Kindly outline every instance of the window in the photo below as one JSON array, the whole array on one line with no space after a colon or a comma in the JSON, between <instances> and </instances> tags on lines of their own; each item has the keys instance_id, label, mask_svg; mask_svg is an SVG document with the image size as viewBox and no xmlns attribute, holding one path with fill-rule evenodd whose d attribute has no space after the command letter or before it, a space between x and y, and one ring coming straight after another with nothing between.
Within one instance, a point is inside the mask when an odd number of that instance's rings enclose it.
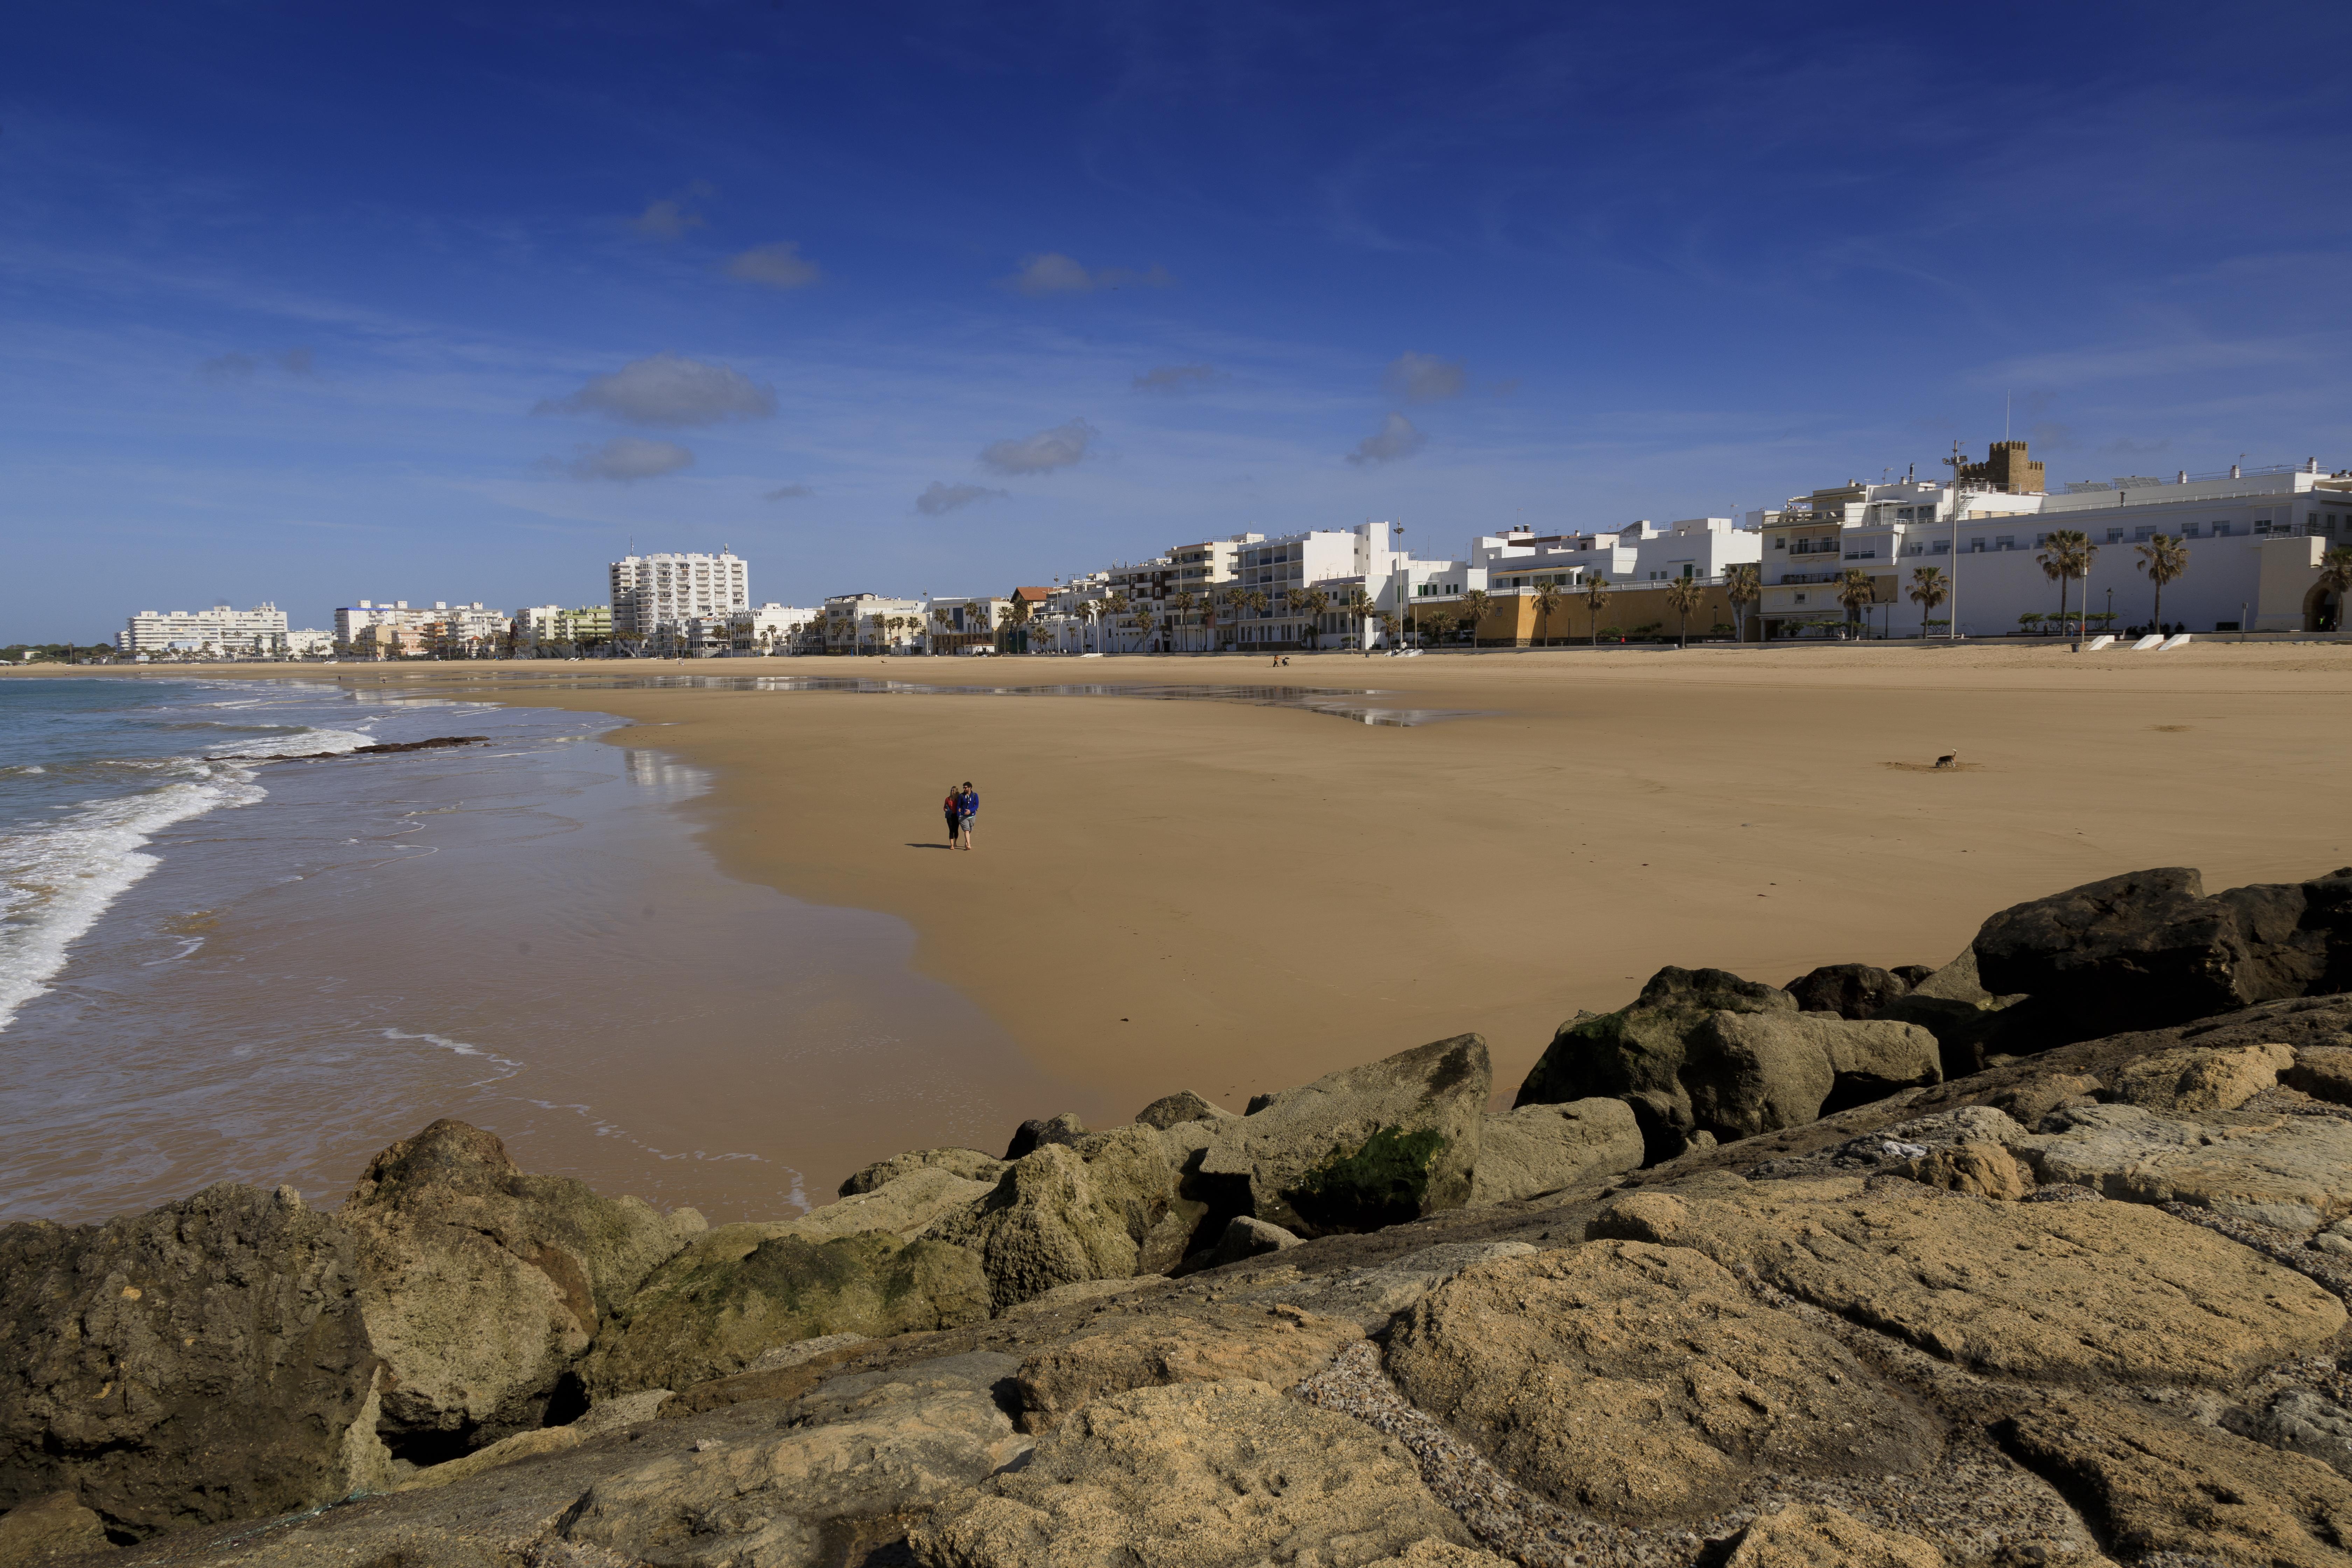
<instances>
[{"instance_id":1,"label":"window","mask_svg":"<svg viewBox=\"0 0 2352 1568\"><path fill-rule=\"evenodd\" d=\"M1776 550L1784 549L1786 544L1785 536L1774 536L1773 546Z\"/></svg>"},{"instance_id":2,"label":"window","mask_svg":"<svg viewBox=\"0 0 2352 1568\"><path fill-rule=\"evenodd\" d=\"M1938 555L1949 555L1951 549L1949 540L1937 540L1931 543L1928 550L1929 553Z\"/></svg>"},{"instance_id":3,"label":"window","mask_svg":"<svg viewBox=\"0 0 2352 1568\"><path fill-rule=\"evenodd\" d=\"M2046 547L2048 542L2049 537L2048 533L2044 532L2035 534L2034 542L2034 548L2039 549Z\"/></svg>"},{"instance_id":4,"label":"window","mask_svg":"<svg viewBox=\"0 0 2352 1568\"><path fill-rule=\"evenodd\" d=\"M2106 542L2111 544L2121 543L2124 540L2124 531L2120 528L2111 528L2106 531Z\"/></svg>"},{"instance_id":5,"label":"window","mask_svg":"<svg viewBox=\"0 0 2352 1568\"><path fill-rule=\"evenodd\" d=\"M1969 540L1969 553L1979 553L1985 552L1987 542L1983 537L1979 536Z\"/></svg>"},{"instance_id":6,"label":"window","mask_svg":"<svg viewBox=\"0 0 2352 1568\"><path fill-rule=\"evenodd\" d=\"M2183 538L2193 539L2200 537L2200 525L2194 523L2188 523L2183 530Z\"/></svg>"},{"instance_id":7,"label":"window","mask_svg":"<svg viewBox=\"0 0 2352 1568\"><path fill-rule=\"evenodd\" d=\"M2154 529L2152 525L2139 525L2133 530L2132 540L2137 542L2147 541L2154 536Z\"/></svg>"},{"instance_id":8,"label":"window","mask_svg":"<svg viewBox=\"0 0 2352 1568\"><path fill-rule=\"evenodd\" d=\"M2267 519L2258 519L2253 522L2253 532L2257 535L2268 535L2271 531L2271 521Z\"/></svg>"},{"instance_id":9,"label":"window","mask_svg":"<svg viewBox=\"0 0 2352 1568\"><path fill-rule=\"evenodd\" d=\"M1803 605L1807 603L1807 595L1802 593L1793 595L1793 603L1797 605Z\"/></svg>"},{"instance_id":10,"label":"window","mask_svg":"<svg viewBox=\"0 0 2352 1568\"><path fill-rule=\"evenodd\" d=\"M2016 548L2014 536L1996 536L1994 542L1994 550L2003 552L2011 551Z\"/></svg>"},{"instance_id":11,"label":"window","mask_svg":"<svg viewBox=\"0 0 2352 1568\"><path fill-rule=\"evenodd\" d=\"M2231 524L2225 521L2216 521L2211 527L2215 537L2227 537L2231 535L2232 531Z\"/></svg>"}]
</instances>

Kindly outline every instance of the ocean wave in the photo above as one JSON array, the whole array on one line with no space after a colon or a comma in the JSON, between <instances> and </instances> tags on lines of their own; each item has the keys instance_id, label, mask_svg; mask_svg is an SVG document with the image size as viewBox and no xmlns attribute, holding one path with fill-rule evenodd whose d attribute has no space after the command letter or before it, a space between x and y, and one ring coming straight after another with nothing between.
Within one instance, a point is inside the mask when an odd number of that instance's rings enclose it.
<instances>
[{"instance_id":1,"label":"ocean wave","mask_svg":"<svg viewBox=\"0 0 2352 1568\"><path fill-rule=\"evenodd\" d=\"M374 735L354 731L304 728L289 731L281 731L251 742L236 750L214 754L217 760L286 755L307 755L350 751L358 747L378 743Z\"/></svg>"},{"instance_id":2,"label":"ocean wave","mask_svg":"<svg viewBox=\"0 0 2352 1568\"><path fill-rule=\"evenodd\" d=\"M71 944L92 928L107 909L160 863L159 857L142 852L153 835L175 824L216 809L245 805L263 798L265 792L239 769L215 770L194 765L198 776L175 781L142 794L81 804L71 815L36 829L0 835L0 1031L7 1027L24 1004L49 990L48 983L65 964Z\"/></svg>"}]
</instances>

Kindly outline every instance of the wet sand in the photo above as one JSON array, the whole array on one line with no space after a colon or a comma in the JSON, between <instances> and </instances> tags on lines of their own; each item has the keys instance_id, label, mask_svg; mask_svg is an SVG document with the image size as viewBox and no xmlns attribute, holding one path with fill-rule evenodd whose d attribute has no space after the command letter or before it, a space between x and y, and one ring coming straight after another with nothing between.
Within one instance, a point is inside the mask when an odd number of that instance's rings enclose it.
<instances>
[{"instance_id":1,"label":"wet sand","mask_svg":"<svg viewBox=\"0 0 2352 1568\"><path fill-rule=\"evenodd\" d=\"M800 899L898 914L919 932L916 963L985 1007L1042 1070L1120 1114L1184 1086L1228 1103L1437 1037L1475 1030L1487 1037L1506 1098L1564 1016L1621 1005L1660 964L1715 965L1778 984L1823 962L1943 963L1989 913L2015 901L2139 866L2199 865L2211 886L2305 877L2352 860L2335 801L2352 704L2352 647L2202 644L2162 655L2004 647L1491 652L1397 660L1299 655L1285 670L1241 658L862 661L857 670L935 684L1243 682L1381 689L1390 706L1486 710L1486 716L1399 729L1284 708L1082 697L974 697L616 688L614 677L845 673L845 660L404 668L382 679L623 715L636 724L606 739L669 752L715 772L716 788L688 806L727 869ZM939 797L967 777L983 795L974 853L944 850Z\"/></svg>"}]
</instances>

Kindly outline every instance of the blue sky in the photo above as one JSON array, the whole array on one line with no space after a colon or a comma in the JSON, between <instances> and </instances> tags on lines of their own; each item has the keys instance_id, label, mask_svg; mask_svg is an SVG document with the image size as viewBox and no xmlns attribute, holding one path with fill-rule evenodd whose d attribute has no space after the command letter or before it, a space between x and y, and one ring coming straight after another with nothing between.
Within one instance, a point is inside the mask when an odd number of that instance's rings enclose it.
<instances>
[{"instance_id":1,"label":"blue sky","mask_svg":"<svg viewBox=\"0 0 2352 1568\"><path fill-rule=\"evenodd\" d=\"M2010 419L2059 479L2304 459L2350 467L2352 100L2338 80L2352 11L2315 5L1871 6L879 4L114 5L19 12L0 84L0 526L9 536L0 641L107 636L129 611L274 598L303 626L359 597L593 601L621 549L735 549L751 558L755 597L804 604L827 592L997 592L1201 537L1400 518L1424 552L1518 521L1547 528L1719 513L1983 445Z\"/></svg>"}]
</instances>

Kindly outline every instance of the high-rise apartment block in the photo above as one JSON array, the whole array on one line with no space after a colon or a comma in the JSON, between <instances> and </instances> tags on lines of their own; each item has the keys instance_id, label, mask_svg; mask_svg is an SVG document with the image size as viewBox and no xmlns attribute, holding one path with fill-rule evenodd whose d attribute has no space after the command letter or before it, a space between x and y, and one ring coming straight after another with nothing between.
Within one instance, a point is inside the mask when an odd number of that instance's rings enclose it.
<instances>
[{"instance_id":1,"label":"high-rise apartment block","mask_svg":"<svg viewBox=\"0 0 2352 1568\"><path fill-rule=\"evenodd\" d=\"M718 620L750 606L747 562L724 550L717 555L699 553L663 553L628 556L610 565L610 597L613 637L626 640L645 639L661 632L682 633L688 621L698 618Z\"/></svg>"},{"instance_id":2,"label":"high-rise apartment block","mask_svg":"<svg viewBox=\"0 0 2352 1568\"><path fill-rule=\"evenodd\" d=\"M289 629L287 616L271 603L266 602L242 612L223 605L201 611L141 612L129 618L124 631L117 635L117 645L123 652L152 654L170 651L264 655L286 653Z\"/></svg>"}]
</instances>

